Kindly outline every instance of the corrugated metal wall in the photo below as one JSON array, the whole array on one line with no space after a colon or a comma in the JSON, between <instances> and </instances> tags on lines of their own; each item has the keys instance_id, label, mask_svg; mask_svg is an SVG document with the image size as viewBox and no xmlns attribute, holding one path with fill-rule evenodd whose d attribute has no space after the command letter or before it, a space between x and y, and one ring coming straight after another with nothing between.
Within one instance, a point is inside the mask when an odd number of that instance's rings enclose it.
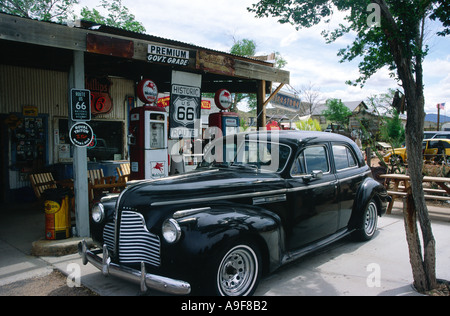
<instances>
[{"instance_id":1,"label":"corrugated metal wall","mask_svg":"<svg viewBox=\"0 0 450 316\"><path fill-rule=\"evenodd\" d=\"M33 106L37 106L39 114L48 114L48 136L49 164L56 163L54 144L54 125L58 118L67 118L69 113L68 106L68 73L56 71L5 65L0 64L0 113L21 113L23 105ZM92 118L94 120L118 120L124 122L124 144L126 144L126 138L125 131L127 130L126 111L125 101L127 96L135 96L134 81L125 79L112 77L114 78L109 78L112 83L110 94L113 101L113 108L110 113L103 115L98 115ZM16 171L10 171L9 180L11 189L18 188L29 185L28 181Z\"/></svg>"},{"instance_id":2,"label":"corrugated metal wall","mask_svg":"<svg viewBox=\"0 0 450 316\"><path fill-rule=\"evenodd\" d=\"M2 113L21 112L24 105L30 105L37 106L39 113L47 113L51 116L67 116L68 110L67 106L68 98L68 73L53 71L3 65L0 65L0 107Z\"/></svg>"},{"instance_id":3,"label":"corrugated metal wall","mask_svg":"<svg viewBox=\"0 0 450 316\"><path fill-rule=\"evenodd\" d=\"M4 65L0 65L0 113L21 112L24 105L38 106L38 112L48 114L50 118L57 117L68 117L68 73L41 69L36 69ZM121 78L109 78L112 83L110 94L114 105L112 111L105 115L99 115L92 119L126 120L126 113L125 100L127 95L135 96L134 81Z\"/></svg>"}]
</instances>

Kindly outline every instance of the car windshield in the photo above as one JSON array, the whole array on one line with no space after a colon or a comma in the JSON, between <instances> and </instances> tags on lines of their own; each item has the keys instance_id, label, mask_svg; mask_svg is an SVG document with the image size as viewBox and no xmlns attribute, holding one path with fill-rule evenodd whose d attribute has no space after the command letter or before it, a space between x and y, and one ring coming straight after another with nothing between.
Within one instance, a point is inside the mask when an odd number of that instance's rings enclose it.
<instances>
[{"instance_id":1,"label":"car windshield","mask_svg":"<svg viewBox=\"0 0 450 316\"><path fill-rule=\"evenodd\" d=\"M207 149L203 160L199 167L204 168L237 168L255 170L266 172L281 172L285 167L290 155L291 151L290 147L282 144L265 141L247 140L236 138L229 138L217 141L211 144L209 148Z\"/></svg>"}]
</instances>

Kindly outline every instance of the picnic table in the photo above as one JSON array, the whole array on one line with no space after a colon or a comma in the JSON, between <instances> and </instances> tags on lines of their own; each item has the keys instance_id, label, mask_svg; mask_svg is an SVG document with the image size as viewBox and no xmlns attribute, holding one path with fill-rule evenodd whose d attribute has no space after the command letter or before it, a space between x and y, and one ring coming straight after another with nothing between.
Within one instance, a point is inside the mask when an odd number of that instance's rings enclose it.
<instances>
[{"instance_id":1,"label":"picnic table","mask_svg":"<svg viewBox=\"0 0 450 316\"><path fill-rule=\"evenodd\" d=\"M392 201L390 203L388 207L387 213L390 214L392 210L393 205L395 198L400 197L406 198L407 194L407 188L410 187L410 176L403 174L384 174L379 177L386 179L386 185L387 193L392 197ZM425 199L430 199L444 201L450 201L450 178L425 176L422 180L423 183L427 183L436 184L440 189L424 187ZM393 183L393 188L390 187L390 183Z\"/></svg>"}]
</instances>

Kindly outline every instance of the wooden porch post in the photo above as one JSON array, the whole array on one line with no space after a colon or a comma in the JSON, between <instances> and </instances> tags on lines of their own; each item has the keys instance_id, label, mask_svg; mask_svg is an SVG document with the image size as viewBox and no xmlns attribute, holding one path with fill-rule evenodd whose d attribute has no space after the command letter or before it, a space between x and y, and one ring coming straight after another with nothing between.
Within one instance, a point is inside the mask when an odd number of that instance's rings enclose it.
<instances>
[{"instance_id":1,"label":"wooden porch post","mask_svg":"<svg viewBox=\"0 0 450 316\"><path fill-rule=\"evenodd\" d=\"M86 147L80 147L74 146L73 157L73 165L75 204L76 226L78 237L90 237L89 216L89 203L87 165L87 152ZM69 76L69 90L68 95L70 95L70 91L72 88L77 89L85 89L85 83L84 58L84 52L80 51L74 51L73 65L71 68ZM69 113L69 130L73 123ZM70 99L69 101L69 108L70 106Z\"/></svg>"},{"instance_id":2,"label":"wooden porch post","mask_svg":"<svg viewBox=\"0 0 450 316\"><path fill-rule=\"evenodd\" d=\"M257 102L257 126L258 130L266 127L266 108L265 104L266 88L266 82L265 80L261 80L259 81L258 81Z\"/></svg>"}]
</instances>

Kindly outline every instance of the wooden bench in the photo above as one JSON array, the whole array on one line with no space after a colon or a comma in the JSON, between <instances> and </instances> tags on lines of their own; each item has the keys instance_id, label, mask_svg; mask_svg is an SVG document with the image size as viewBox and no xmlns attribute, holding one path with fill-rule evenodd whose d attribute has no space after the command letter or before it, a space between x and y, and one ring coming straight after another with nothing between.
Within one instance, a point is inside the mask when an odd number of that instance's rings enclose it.
<instances>
[{"instance_id":1,"label":"wooden bench","mask_svg":"<svg viewBox=\"0 0 450 316\"><path fill-rule=\"evenodd\" d=\"M410 180L409 176L402 174L387 174L379 176L382 178L387 179L386 184L387 193L392 197L392 201L390 203L388 207L387 214L391 214L394 202L396 197L403 197L403 204L407 195L407 189L410 185ZM424 188L424 195L425 199L431 200L446 201L450 201L450 178L438 177L423 177L423 183L435 183L442 189ZM390 182L393 182L393 188L389 188ZM402 183L403 181L403 185L399 185Z\"/></svg>"}]
</instances>

